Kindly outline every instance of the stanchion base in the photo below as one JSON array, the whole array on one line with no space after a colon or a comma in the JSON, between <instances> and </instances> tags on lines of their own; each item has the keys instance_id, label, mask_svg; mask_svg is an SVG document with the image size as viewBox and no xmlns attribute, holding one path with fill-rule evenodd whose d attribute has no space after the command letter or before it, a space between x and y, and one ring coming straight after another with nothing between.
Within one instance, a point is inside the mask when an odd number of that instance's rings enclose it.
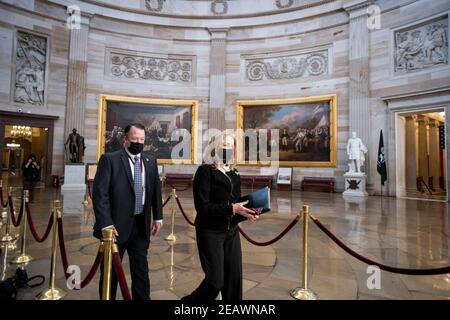
<instances>
[{"instance_id":1,"label":"stanchion base","mask_svg":"<svg viewBox=\"0 0 450 320\"><path fill-rule=\"evenodd\" d=\"M66 292L61 289L57 288L53 288L53 289L50 288L40 293L36 296L35 300L60 300L65 296L67 295L67 292Z\"/></svg>"},{"instance_id":2,"label":"stanchion base","mask_svg":"<svg viewBox=\"0 0 450 320\"><path fill-rule=\"evenodd\" d=\"M34 259L30 256L26 254L23 254L18 256L10 263L17 264L23 264L28 263Z\"/></svg>"},{"instance_id":3,"label":"stanchion base","mask_svg":"<svg viewBox=\"0 0 450 320\"><path fill-rule=\"evenodd\" d=\"M165 239L165 240L170 241L176 241L177 238L176 238L175 234L172 233L168 235Z\"/></svg>"},{"instance_id":4,"label":"stanchion base","mask_svg":"<svg viewBox=\"0 0 450 320\"><path fill-rule=\"evenodd\" d=\"M0 239L0 243L9 242L11 242L17 239L17 236L10 234L6 234L1 238Z\"/></svg>"},{"instance_id":5,"label":"stanchion base","mask_svg":"<svg viewBox=\"0 0 450 320\"><path fill-rule=\"evenodd\" d=\"M299 300L317 300L317 295L311 290L298 287L291 291L291 296L296 299Z\"/></svg>"}]
</instances>

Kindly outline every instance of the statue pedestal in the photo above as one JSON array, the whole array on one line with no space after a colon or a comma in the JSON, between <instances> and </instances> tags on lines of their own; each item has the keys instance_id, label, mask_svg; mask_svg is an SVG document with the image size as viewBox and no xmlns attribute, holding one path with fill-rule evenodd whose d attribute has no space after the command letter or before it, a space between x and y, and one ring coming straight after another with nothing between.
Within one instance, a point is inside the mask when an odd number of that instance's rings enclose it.
<instances>
[{"instance_id":1,"label":"statue pedestal","mask_svg":"<svg viewBox=\"0 0 450 320\"><path fill-rule=\"evenodd\" d=\"M85 176L86 174L85 164L79 163L81 164L75 164L65 165L64 178L64 183L61 188L61 192L68 191L76 191L85 192L86 190Z\"/></svg>"},{"instance_id":2,"label":"statue pedestal","mask_svg":"<svg viewBox=\"0 0 450 320\"><path fill-rule=\"evenodd\" d=\"M75 164L65 165L64 178L64 183L61 188L61 193L63 196L63 210L64 214L83 214L84 210L83 203L86 191L86 187L85 178L86 173L85 164Z\"/></svg>"},{"instance_id":3,"label":"statue pedestal","mask_svg":"<svg viewBox=\"0 0 450 320\"><path fill-rule=\"evenodd\" d=\"M343 192L343 196L346 197L364 197L368 196L367 192L366 191L366 175L363 173L350 173L348 172L344 174L345 186L345 191Z\"/></svg>"}]
</instances>

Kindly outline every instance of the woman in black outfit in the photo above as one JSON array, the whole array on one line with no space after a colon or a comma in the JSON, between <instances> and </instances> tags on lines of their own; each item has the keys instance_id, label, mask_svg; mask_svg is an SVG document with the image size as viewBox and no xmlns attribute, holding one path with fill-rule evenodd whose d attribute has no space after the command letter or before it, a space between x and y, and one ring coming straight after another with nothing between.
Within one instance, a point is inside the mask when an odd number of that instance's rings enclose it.
<instances>
[{"instance_id":1,"label":"woman in black outfit","mask_svg":"<svg viewBox=\"0 0 450 320\"><path fill-rule=\"evenodd\" d=\"M181 300L190 301L210 301L215 300L221 291L223 300L227 301L234 300L242 300L242 257L239 233L237 227L238 223L247 219L253 221L258 218L254 211L243 206L248 202L237 202L241 195L240 180L239 172L230 165L233 159L234 143L233 137L229 135L220 135L216 140L214 164L203 164L198 168L194 178L193 187L194 204L197 213L195 223L197 244L200 260L205 277L200 286Z\"/></svg>"}]
</instances>

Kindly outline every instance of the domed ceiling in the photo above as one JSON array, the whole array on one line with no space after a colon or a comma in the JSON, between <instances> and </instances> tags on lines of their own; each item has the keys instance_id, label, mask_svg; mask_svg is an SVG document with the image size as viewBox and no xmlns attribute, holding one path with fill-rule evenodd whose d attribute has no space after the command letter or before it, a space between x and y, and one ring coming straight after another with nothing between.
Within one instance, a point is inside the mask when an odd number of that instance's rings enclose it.
<instances>
[{"instance_id":1,"label":"domed ceiling","mask_svg":"<svg viewBox=\"0 0 450 320\"><path fill-rule=\"evenodd\" d=\"M335 0L86 0L83 2L95 3L104 6L114 8L119 8L159 15L182 16L193 16L209 18L225 18L264 15L289 11L297 10L317 5L326 4Z\"/></svg>"}]
</instances>

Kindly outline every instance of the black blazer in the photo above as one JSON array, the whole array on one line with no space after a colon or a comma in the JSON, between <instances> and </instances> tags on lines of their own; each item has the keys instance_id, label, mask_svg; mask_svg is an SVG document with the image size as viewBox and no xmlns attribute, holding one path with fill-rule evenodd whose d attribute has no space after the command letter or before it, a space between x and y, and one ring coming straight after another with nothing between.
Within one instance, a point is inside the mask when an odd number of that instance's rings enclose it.
<instances>
[{"instance_id":1,"label":"black blazer","mask_svg":"<svg viewBox=\"0 0 450 320\"><path fill-rule=\"evenodd\" d=\"M193 183L193 195L195 208L197 213L195 223L197 229L205 229L219 231L225 231L236 227L239 222L247 219L239 214L233 215L232 208L232 204L238 202L239 197L241 197L241 185L239 172L234 168L231 181L222 172L211 165L207 164L203 164L197 169Z\"/></svg>"},{"instance_id":2,"label":"black blazer","mask_svg":"<svg viewBox=\"0 0 450 320\"><path fill-rule=\"evenodd\" d=\"M131 233L134 221L134 206L135 201L134 184L127 152L123 149L102 155L99 161L93 185L93 190L92 194L94 211L96 219L94 226L94 236L101 239L101 229L110 225L114 225L120 235L116 240L120 243L125 242L129 237ZM145 225L146 236L150 240L151 224L151 213L152 211L154 221L163 219L162 208L162 201L161 188L156 159L152 155L141 154L143 164L145 168L145 201L144 205Z\"/></svg>"}]
</instances>

